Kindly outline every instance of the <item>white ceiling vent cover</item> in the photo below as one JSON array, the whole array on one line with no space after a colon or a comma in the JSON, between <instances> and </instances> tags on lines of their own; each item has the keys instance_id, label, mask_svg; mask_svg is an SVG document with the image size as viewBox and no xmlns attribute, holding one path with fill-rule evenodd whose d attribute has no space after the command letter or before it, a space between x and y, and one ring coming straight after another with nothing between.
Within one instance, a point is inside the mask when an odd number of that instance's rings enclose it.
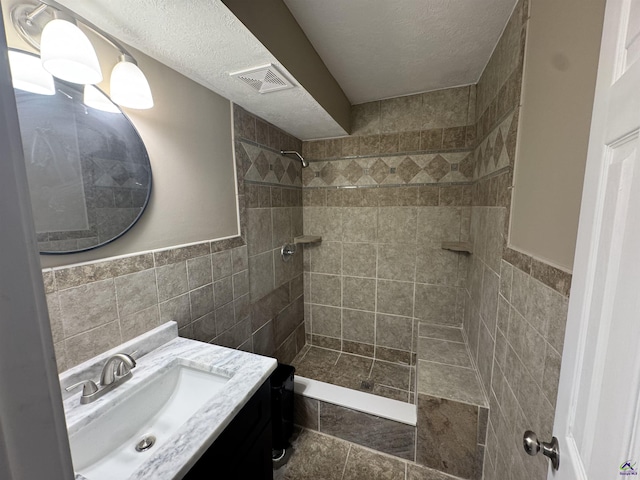
<instances>
[{"instance_id":1,"label":"white ceiling vent cover","mask_svg":"<svg viewBox=\"0 0 640 480\"><path fill-rule=\"evenodd\" d=\"M287 89L295 87L272 63L264 66L232 73L229 76L236 77L247 84L260 93L267 93Z\"/></svg>"}]
</instances>

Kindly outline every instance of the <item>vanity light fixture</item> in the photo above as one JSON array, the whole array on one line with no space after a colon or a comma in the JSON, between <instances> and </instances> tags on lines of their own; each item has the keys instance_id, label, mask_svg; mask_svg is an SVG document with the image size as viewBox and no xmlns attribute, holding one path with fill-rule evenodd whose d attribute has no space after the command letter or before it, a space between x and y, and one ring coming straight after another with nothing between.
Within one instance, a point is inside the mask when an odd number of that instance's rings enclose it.
<instances>
[{"instance_id":1,"label":"vanity light fixture","mask_svg":"<svg viewBox=\"0 0 640 480\"><path fill-rule=\"evenodd\" d=\"M28 55L10 49L8 53L12 76L12 80L14 88L37 94L46 95L55 95L55 90L53 76L43 69L39 57Z\"/></svg>"},{"instance_id":2,"label":"vanity light fixture","mask_svg":"<svg viewBox=\"0 0 640 480\"><path fill-rule=\"evenodd\" d=\"M153 99L148 82L144 74L139 68L133 56L115 39L88 21L53 0L44 0L38 6L31 4L19 4L12 9L11 16L14 27L21 37L41 53L42 66L55 77L73 83L91 85L102 81L102 74L96 53L89 39L74 22L78 21L102 38L120 53L119 61L112 71L110 87L112 100L118 105L135 109L148 109L153 107ZM90 89L84 89L91 96L86 100L95 102L95 96L91 98L94 92Z\"/></svg>"},{"instance_id":3,"label":"vanity light fixture","mask_svg":"<svg viewBox=\"0 0 640 480\"><path fill-rule=\"evenodd\" d=\"M111 87L111 97L114 102L125 107L136 109L149 109L153 107L153 99L148 82L146 78L133 57L127 54L122 54L119 61L112 70L110 83Z\"/></svg>"},{"instance_id":4,"label":"vanity light fixture","mask_svg":"<svg viewBox=\"0 0 640 480\"><path fill-rule=\"evenodd\" d=\"M99 110L110 113L121 113L117 106L101 91L93 85L89 84L84 86L83 99L84 105Z\"/></svg>"},{"instance_id":5,"label":"vanity light fixture","mask_svg":"<svg viewBox=\"0 0 640 480\"><path fill-rule=\"evenodd\" d=\"M61 12L55 11L53 20L46 24L41 34L40 49L42 67L55 77L68 82L79 84L96 84L102 81L103 77L97 55L89 39L74 22L73 18Z\"/></svg>"}]
</instances>

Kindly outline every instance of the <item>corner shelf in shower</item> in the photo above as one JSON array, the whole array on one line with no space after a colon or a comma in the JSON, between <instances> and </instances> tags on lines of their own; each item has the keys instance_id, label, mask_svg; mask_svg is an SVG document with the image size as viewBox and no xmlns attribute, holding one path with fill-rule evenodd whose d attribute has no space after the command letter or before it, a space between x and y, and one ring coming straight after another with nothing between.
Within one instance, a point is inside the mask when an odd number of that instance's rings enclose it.
<instances>
[{"instance_id":1,"label":"corner shelf in shower","mask_svg":"<svg viewBox=\"0 0 640 480\"><path fill-rule=\"evenodd\" d=\"M468 242L442 242L441 247L443 249L458 252L469 254L473 253L472 252L472 245Z\"/></svg>"},{"instance_id":2,"label":"corner shelf in shower","mask_svg":"<svg viewBox=\"0 0 640 480\"><path fill-rule=\"evenodd\" d=\"M323 240L321 236L309 235L303 235L294 238L294 244L310 244L319 243Z\"/></svg>"}]
</instances>

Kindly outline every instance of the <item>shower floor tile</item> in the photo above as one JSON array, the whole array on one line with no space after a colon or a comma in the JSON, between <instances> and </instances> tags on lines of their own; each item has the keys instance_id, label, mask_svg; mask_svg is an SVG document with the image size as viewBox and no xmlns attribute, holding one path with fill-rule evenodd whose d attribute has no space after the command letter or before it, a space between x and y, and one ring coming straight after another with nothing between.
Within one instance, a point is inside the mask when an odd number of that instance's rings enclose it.
<instances>
[{"instance_id":1,"label":"shower floor tile","mask_svg":"<svg viewBox=\"0 0 640 480\"><path fill-rule=\"evenodd\" d=\"M291 363L296 369L296 375L356 390L410 403L414 402L414 395L415 367L396 364L374 359L321 348L314 346L306 346Z\"/></svg>"}]
</instances>

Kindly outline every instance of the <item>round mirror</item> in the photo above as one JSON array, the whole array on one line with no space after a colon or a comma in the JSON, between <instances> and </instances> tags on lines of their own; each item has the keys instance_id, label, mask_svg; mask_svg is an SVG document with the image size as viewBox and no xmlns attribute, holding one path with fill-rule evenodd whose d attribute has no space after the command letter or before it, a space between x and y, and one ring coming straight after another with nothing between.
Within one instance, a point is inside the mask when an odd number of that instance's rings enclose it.
<instances>
[{"instance_id":1,"label":"round mirror","mask_svg":"<svg viewBox=\"0 0 640 480\"><path fill-rule=\"evenodd\" d=\"M116 105L96 87L72 84L53 78L53 88L32 88L31 78L46 75L37 62L27 60L38 56L11 50L10 58L33 212L40 252L46 254L74 253L99 247L116 239L132 227L142 214L149 200L152 182L150 165L147 152L140 136L131 122Z\"/></svg>"}]
</instances>

